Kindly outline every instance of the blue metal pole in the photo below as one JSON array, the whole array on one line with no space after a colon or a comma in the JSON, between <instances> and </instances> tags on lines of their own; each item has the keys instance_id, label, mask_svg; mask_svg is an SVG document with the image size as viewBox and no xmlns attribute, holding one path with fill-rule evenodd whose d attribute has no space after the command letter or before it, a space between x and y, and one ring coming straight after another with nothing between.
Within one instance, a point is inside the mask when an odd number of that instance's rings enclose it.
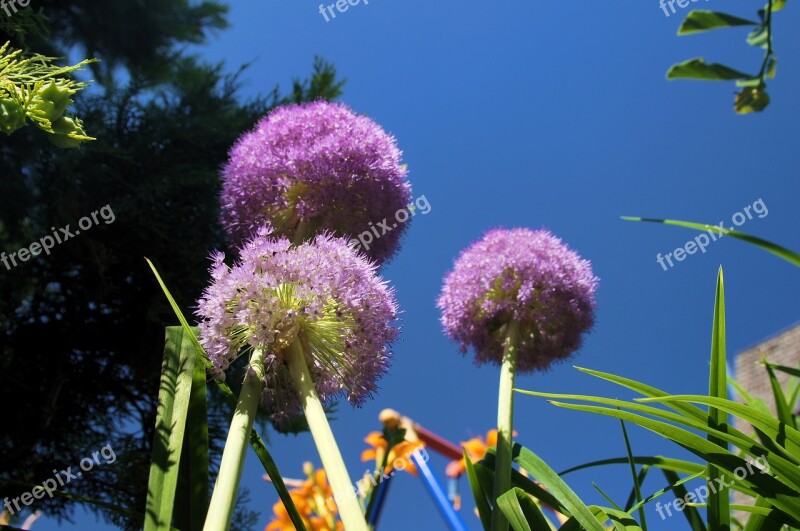
<instances>
[{"instance_id":1,"label":"blue metal pole","mask_svg":"<svg viewBox=\"0 0 800 531\"><path fill-rule=\"evenodd\" d=\"M438 482L426 462L422 460L419 452L414 452L411 456L411 460L416 466L419 471L422 478L437 507L447 522L451 530L456 531L468 531L468 529L463 521L450 503L444 490Z\"/></svg>"}]
</instances>

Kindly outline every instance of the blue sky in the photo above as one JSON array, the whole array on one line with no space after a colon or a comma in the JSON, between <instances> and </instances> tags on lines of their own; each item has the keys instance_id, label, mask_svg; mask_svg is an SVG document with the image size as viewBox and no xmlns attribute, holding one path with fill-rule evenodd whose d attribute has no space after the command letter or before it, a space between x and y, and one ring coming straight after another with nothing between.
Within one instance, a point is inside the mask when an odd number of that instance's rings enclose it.
<instances>
[{"instance_id":1,"label":"blue sky","mask_svg":"<svg viewBox=\"0 0 800 531\"><path fill-rule=\"evenodd\" d=\"M425 195L432 209L414 220L399 256L382 272L398 291L403 331L390 373L382 380L380 393L362 410L341 405L333 428L353 477L367 467L358 460L366 433L381 428L376 416L384 408L393 407L455 443L484 433L496 423L497 367L477 367L441 334L435 302L443 278L459 251L494 226L548 227L591 262L600 282L597 325L573 363L620 374L678 393L703 393L706 387L715 278L719 265L725 268L728 308L728 349L734 354L797 322L798 273L790 264L740 242L726 238L664 271L655 258L682 246L696 235L685 229L620 221L620 214L730 223L731 217L761 198L769 214L748 220L741 229L798 250L800 149L796 124L800 108L800 34L789 29L800 24L800 11L792 3L775 18L778 77L770 83L772 106L761 115L738 116L732 112L733 83L667 82L663 76L670 64L696 56L757 72L762 52L744 44L745 29L678 38L679 15L666 17L655 1L557 3L370 0L326 23L315 3L306 1L240 0L231 7L231 27L197 52L210 60L225 60L230 71L251 60L243 93L253 96L307 74L315 53L331 61L347 80L343 101L375 119L396 136L409 168L415 195ZM558 409L535 397L517 396L516 423L519 439L559 470L594 459L625 455L617 421ZM404 475L394 478L381 530L446 529L419 480ZM568 362L548 372L518 378L521 388L628 398L632 395L577 373ZM574 489L592 503L603 503L590 482L594 481L623 504L631 485L627 468L615 467L567 476ZM271 449L285 476L298 477L305 459L320 464L309 435L285 437L270 433ZM249 457L243 482L251 491L252 507L262 512L259 529L267 525L276 496L254 455ZM635 454L682 456L678 448L634 427L629 428ZM723 3L713 0L696 4L752 18L761 1ZM683 528L682 516L662 522L652 506L646 512L651 530ZM464 518L477 530L465 477L459 487L465 502ZM79 516L76 529L106 529L89 517ZM662 477L645 484L647 494L663 486ZM443 477L445 461L433 457L432 466ZM34 529L57 529L52 522L41 522Z\"/></svg>"}]
</instances>

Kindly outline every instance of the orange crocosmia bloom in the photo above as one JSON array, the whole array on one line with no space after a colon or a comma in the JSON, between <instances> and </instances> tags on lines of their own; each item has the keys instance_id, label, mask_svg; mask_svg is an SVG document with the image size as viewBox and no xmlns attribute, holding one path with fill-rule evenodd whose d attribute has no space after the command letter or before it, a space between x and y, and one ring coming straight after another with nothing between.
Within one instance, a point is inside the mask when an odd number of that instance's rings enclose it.
<instances>
[{"instance_id":1,"label":"orange crocosmia bloom","mask_svg":"<svg viewBox=\"0 0 800 531\"><path fill-rule=\"evenodd\" d=\"M397 459L403 459L403 470L412 474L418 477L418 471L415 465L410 461L410 455L425 446L421 441L402 441L394 446L389 453L384 472L386 475L396 469L394 465ZM379 467L382 464L388 445L381 432L372 432L363 440L373 447L363 451L361 456L362 462L374 460Z\"/></svg>"},{"instance_id":2,"label":"orange crocosmia bloom","mask_svg":"<svg viewBox=\"0 0 800 531\"><path fill-rule=\"evenodd\" d=\"M460 444L470 458L473 463L484 458L488 448L492 447L497 445L497 430L493 429L487 432L486 439L478 436ZM452 461L446 466L446 475L452 478L456 478L462 475L466 470L466 465L465 461L462 457L461 459ZM516 431L512 434L517 437Z\"/></svg>"},{"instance_id":3,"label":"orange crocosmia bloom","mask_svg":"<svg viewBox=\"0 0 800 531\"><path fill-rule=\"evenodd\" d=\"M287 510L282 501L278 500L273 507L274 519L266 526L265 531L294 531L295 527L290 518ZM310 527L310 522L307 517L309 517L311 510L304 495L297 490L293 490L289 493L299 513L307 527Z\"/></svg>"}]
</instances>

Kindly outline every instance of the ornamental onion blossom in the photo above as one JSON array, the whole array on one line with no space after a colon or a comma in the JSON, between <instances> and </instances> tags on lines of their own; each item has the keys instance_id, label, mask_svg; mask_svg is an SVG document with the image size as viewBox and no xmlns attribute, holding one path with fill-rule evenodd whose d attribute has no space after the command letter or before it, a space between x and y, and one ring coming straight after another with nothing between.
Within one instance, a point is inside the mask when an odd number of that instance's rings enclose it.
<instances>
[{"instance_id":1,"label":"ornamental onion blossom","mask_svg":"<svg viewBox=\"0 0 800 531\"><path fill-rule=\"evenodd\" d=\"M406 180L407 170L401 163L401 151L397 148L395 139L369 118L356 114L345 105L320 101L313 103L279 107L261 120L253 130L244 134L233 147L222 173L221 220L232 243L238 246L263 224L271 224L277 236L285 236L294 241L308 239L324 231L351 238L371 229L371 225L391 218L411 201L411 186ZM399 225L375 240L365 254L382 264L393 255L406 228L406 223Z\"/></svg>"},{"instance_id":2,"label":"ornamental onion blossom","mask_svg":"<svg viewBox=\"0 0 800 531\"><path fill-rule=\"evenodd\" d=\"M460 343L462 353L472 346L476 352L476 363L482 364L488 361L500 364L503 356L502 327L514 320L519 323L519 341L516 370L524 372L547 368L554 361L566 358L581 346L582 334L590 329L594 323L595 293L598 280L592 273L591 265L548 231L516 228L491 230L481 239L462 252L446 277L437 305L442 310L441 321L446 335Z\"/></svg>"},{"instance_id":3,"label":"ornamental onion blossom","mask_svg":"<svg viewBox=\"0 0 800 531\"><path fill-rule=\"evenodd\" d=\"M212 281L199 302L201 341L212 363L214 376L224 380L226 368L244 351L259 348L263 351L264 375L261 402L272 414L273 420L279 421L300 412L300 401L286 365L285 350L295 339L299 339L306 353L306 360L317 392L324 403L343 394L353 405L360 405L377 389L376 380L387 370L391 345L398 332L393 326L398 311L393 291L376 273L377 266L348 246L346 240L323 234L308 242L293 247L286 238L271 238L268 229L264 228L241 248L239 261L231 267L224 264L221 252L213 256Z\"/></svg>"}]
</instances>

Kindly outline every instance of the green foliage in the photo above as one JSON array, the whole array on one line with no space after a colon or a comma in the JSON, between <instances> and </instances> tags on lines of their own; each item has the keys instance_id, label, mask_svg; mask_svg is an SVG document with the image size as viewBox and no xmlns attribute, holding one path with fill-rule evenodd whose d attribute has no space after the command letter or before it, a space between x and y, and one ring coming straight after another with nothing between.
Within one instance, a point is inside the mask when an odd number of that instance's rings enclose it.
<instances>
[{"instance_id":1,"label":"green foliage","mask_svg":"<svg viewBox=\"0 0 800 531\"><path fill-rule=\"evenodd\" d=\"M765 49L764 57L758 74L752 75L724 65L714 63L708 64L701 58L696 58L673 65L667 72L667 79L726 80L735 80L742 89L735 95L734 110L740 114L763 111L770 103L766 80L775 76L775 61L772 43L773 42L772 21L773 14L785 7L785 0L768 0L768 4L762 9L758 11L759 21L757 22L724 13L706 10L694 10L688 13L678 31L678 35L688 35L717 29L747 26L755 26L746 39L747 44Z\"/></svg>"},{"instance_id":2,"label":"green foliage","mask_svg":"<svg viewBox=\"0 0 800 531\"><path fill-rule=\"evenodd\" d=\"M9 41L0 47L0 131L10 135L27 124L29 118L38 128L49 134L48 138L56 147L67 148L79 147L80 142L95 139L86 135L81 120L63 116L69 105L73 103L72 96L86 88L87 83L74 81L69 75L96 61L85 60L73 66L59 67L54 64L55 59L37 54L26 56L22 51L12 49Z\"/></svg>"}]
</instances>

